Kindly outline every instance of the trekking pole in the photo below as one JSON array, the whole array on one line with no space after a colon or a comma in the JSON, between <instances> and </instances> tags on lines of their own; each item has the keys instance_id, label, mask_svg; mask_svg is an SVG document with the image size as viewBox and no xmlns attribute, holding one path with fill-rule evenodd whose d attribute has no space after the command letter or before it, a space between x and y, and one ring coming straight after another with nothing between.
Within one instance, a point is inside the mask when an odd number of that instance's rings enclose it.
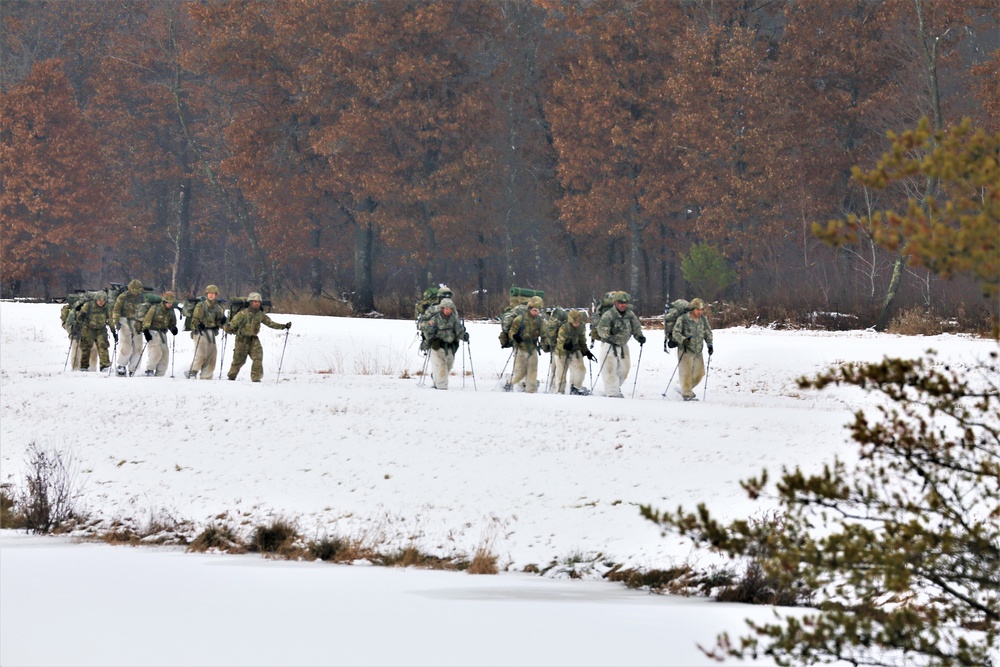
<instances>
[{"instance_id":1,"label":"trekking pole","mask_svg":"<svg viewBox=\"0 0 1000 667\"><path fill-rule=\"evenodd\" d=\"M191 376L194 371L194 363L198 356L198 352L201 344L203 335L203 331L197 330L197 340L194 355L189 370L186 375L186 379L190 379Z\"/></svg>"},{"instance_id":2,"label":"trekking pole","mask_svg":"<svg viewBox=\"0 0 1000 667\"><path fill-rule=\"evenodd\" d=\"M141 360L146 348L148 345L148 341L145 341L139 356L135 364L135 370L130 373L132 374L128 377L134 377L138 370L141 363Z\"/></svg>"},{"instance_id":3,"label":"trekking pole","mask_svg":"<svg viewBox=\"0 0 1000 667\"><path fill-rule=\"evenodd\" d=\"M506 369L514 355L515 349L513 348L498 378L497 386L499 386L503 379Z\"/></svg>"},{"instance_id":4,"label":"trekking pole","mask_svg":"<svg viewBox=\"0 0 1000 667\"><path fill-rule=\"evenodd\" d=\"M431 354L430 350L424 350L423 352L424 360L420 376L418 383L418 387L422 387L425 386L425 382L430 355Z\"/></svg>"},{"instance_id":5,"label":"trekking pole","mask_svg":"<svg viewBox=\"0 0 1000 667\"><path fill-rule=\"evenodd\" d=\"M672 373L668 382L668 384L661 396L666 397L671 383L679 367L680 359L678 361L673 372Z\"/></svg>"},{"instance_id":6,"label":"trekking pole","mask_svg":"<svg viewBox=\"0 0 1000 667\"><path fill-rule=\"evenodd\" d=\"M639 356L637 362L636 372L634 380L633 389L631 396L634 399L638 377L640 368L643 349L644 345L640 344L640 351Z\"/></svg>"},{"instance_id":7,"label":"trekking pole","mask_svg":"<svg viewBox=\"0 0 1000 667\"><path fill-rule=\"evenodd\" d=\"M172 338L171 355L171 378L174 379L174 369L176 341L176 334L171 334Z\"/></svg>"},{"instance_id":8,"label":"trekking pole","mask_svg":"<svg viewBox=\"0 0 1000 667\"><path fill-rule=\"evenodd\" d=\"M597 378L600 378L602 373L608 357L614 352L614 345L609 345L610 348L605 355L603 360L600 366ZM592 375L591 392L593 392L594 384L595 380Z\"/></svg>"},{"instance_id":9,"label":"trekking pole","mask_svg":"<svg viewBox=\"0 0 1000 667\"><path fill-rule=\"evenodd\" d=\"M66 371L68 364L71 352L73 347L74 339L71 335L70 338L70 342L66 357L64 364L64 372Z\"/></svg>"},{"instance_id":10,"label":"trekking pole","mask_svg":"<svg viewBox=\"0 0 1000 667\"><path fill-rule=\"evenodd\" d=\"M279 362L279 367L277 372L276 381L276 385L280 380L280 374L282 367L283 363L283 359L287 345L288 336L291 330L286 329L286 334L284 344L282 350L281 356Z\"/></svg>"},{"instance_id":11,"label":"trekking pole","mask_svg":"<svg viewBox=\"0 0 1000 667\"><path fill-rule=\"evenodd\" d=\"M462 385L463 391L465 387L465 349L463 346L462 351L463 349L462 368L462 376L463 380Z\"/></svg>"},{"instance_id":12,"label":"trekking pole","mask_svg":"<svg viewBox=\"0 0 1000 667\"><path fill-rule=\"evenodd\" d=\"M225 331L223 331L222 344L222 348L220 356L220 364L219 373L216 379L219 380L222 378L223 372L225 353L225 346L228 335Z\"/></svg>"},{"instance_id":13,"label":"trekking pole","mask_svg":"<svg viewBox=\"0 0 1000 667\"><path fill-rule=\"evenodd\" d=\"M473 360L471 353L471 344L467 341L465 341L465 345L468 347L469 361L470 365L470 369L472 376L474 387L474 391L477 391L476 381Z\"/></svg>"},{"instance_id":14,"label":"trekking pole","mask_svg":"<svg viewBox=\"0 0 1000 667\"><path fill-rule=\"evenodd\" d=\"M706 365L705 385L703 393L703 402L707 395L707 390L710 367L712 355L710 353L708 360L707 367Z\"/></svg>"},{"instance_id":15,"label":"trekking pole","mask_svg":"<svg viewBox=\"0 0 1000 667\"><path fill-rule=\"evenodd\" d=\"M114 346L109 366L108 367L108 371L109 377L111 374L111 370L115 363L116 358L117 354L118 339L115 338Z\"/></svg>"}]
</instances>

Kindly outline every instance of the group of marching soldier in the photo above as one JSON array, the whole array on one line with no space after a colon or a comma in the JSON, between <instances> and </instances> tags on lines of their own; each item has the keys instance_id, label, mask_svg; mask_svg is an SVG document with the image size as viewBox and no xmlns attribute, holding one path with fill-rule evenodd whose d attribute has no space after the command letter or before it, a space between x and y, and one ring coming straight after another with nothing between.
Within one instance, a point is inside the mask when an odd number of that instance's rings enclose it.
<instances>
[{"instance_id":1,"label":"group of marching soldier","mask_svg":"<svg viewBox=\"0 0 1000 667\"><path fill-rule=\"evenodd\" d=\"M607 294L592 323L589 346L586 333L587 311L555 309L546 318L541 294L522 295L511 292L510 318L502 318L501 347L512 347L513 371L503 389L536 393L538 386L538 360L543 350L552 353L547 387L549 392L586 395L584 358L598 364L605 396L623 398L622 388L631 368L629 342L633 338L642 346L647 341L640 322L630 304L630 295L620 291ZM111 369L108 334L109 330L118 351L115 373L122 377L135 375L144 352L148 350L145 376L165 376L171 353L167 335L178 336L175 293L168 291L151 300L140 280L134 279L110 305L106 292L98 292L79 305L68 304L63 310L63 323L70 335L74 368L85 372L96 362L102 372ZM290 329L291 323L277 324L263 311L261 294L250 292L241 310L230 309L231 321L218 299L219 287L210 284L191 312L187 325L195 344L194 358L183 376L211 380L218 356L217 341L220 330L235 336L232 362L227 377L234 381L249 356L251 360L251 382L260 382L263 376L263 350L258 335L262 325L275 329ZM415 310L422 341L421 348L429 357L433 389L446 390L459 345L470 337L457 311L451 290L443 286L427 291ZM672 321L665 316L665 349L676 346L682 395L685 401L697 400L693 389L705 375L703 350L706 346L710 357L714 352L712 331L704 312L704 303L697 297ZM590 350L599 341L598 355Z\"/></svg>"},{"instance_id":2,"label":"group of marching soldier","mask_svg":"<svg viewBox=\"0 0 1000 667\"><path fill-rule=\"evenodd\" d=\"M609 293L592 321L589 347L585 327L588 314L586 310L556 308L547 316L543 313L544 302L540 294L526 295L515 288L507 311L513 318L502 318L501 347L512 347L513 372L502 388L534 393L538 390L538 360L543 350L552 353L547 387L549 392L564 394L568 388L571 395L587 395L591 391L583 384L586 373L584 358L597 362L605 396L621 398L623 394L621 389L630 371L629 341L633 338L642 346L646 341L641 324L631 305L629 295L621 291ZM414 310L422 340L421 347L429 356L433 389L446 390L460 341L468 342L470 336L456 310L450 289L442 285L438 290L430 288ZM678 301L684 308L674 317L664 316L665 334L664 351L676 346L682 398L686 401L697 400L693 388L699 384L705 375L703 352L706 346L710 357L714 351L712 331L705 313L705 305L699 297L690 302ZM597 356L590 350L598 341L600 345Z\"/></svg>"},{"instance_id":3,"label":"group of marching soldier","mask_svg":"<svg viewBox=\"0 0 1000 667\"><path fill-rule=\"evenodd\" d=\"M117 352L115 372L120 377L135 376L144 352L148 351L145 376L163 377L169 365L171 349L168 343L167 333L175 337L179 334L176 312L176 295L171 291L164 291L157 299L150 299L140 280L134 278L111 305L104 291L93 294L81 304L68 303L63 309L62 320L71 340L69 353L75 370L89 371L92 364L99 363L100 372L111 370L108 331L115 341ZM276 329L290 329L291 323L277 324L263 311L261 294L254 292L246 298L247 307L240 310L229 321L218 298L219 288L210 284L205 291L205 298L197 300L189 320L190 333L195 343L194 357L184 376L190 379L212 379L218 355L217 340L221 330L234 336L235 341L228 379L234 381L249 355L251 362L251 382L260 382L263 376L263 350L258 335L261 325Z\"/></svg>"}]
</instances>

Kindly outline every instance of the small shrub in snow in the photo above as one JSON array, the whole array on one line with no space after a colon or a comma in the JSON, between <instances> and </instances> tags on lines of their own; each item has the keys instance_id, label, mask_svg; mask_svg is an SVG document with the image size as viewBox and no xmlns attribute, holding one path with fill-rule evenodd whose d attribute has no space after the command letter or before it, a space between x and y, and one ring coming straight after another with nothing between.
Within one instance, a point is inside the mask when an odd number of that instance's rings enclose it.
<instances>
[{"instance_id":1,"label":"small shrub in snow","mask_svg":"<svg viewBox=\"0 0 1000 667\"><path fill-rule=\"evenodd\" d=\"M78 504L82 486L78 480L77 467L70 455L57 450L44 450L32 442L27 449L27 471L24 484L16 500L16 513L24 517L24 527L35 533L47 533L57 530L71 520L80 518Z\"/></svg>"},{"instance_id":2,"label":"small shrub in snow","mask_svg":"<svg viewBox=\"0 0 1000 667\"><path fill-rule=\"evenodd\" d=\"M232 527L226 524L217 524L213 523L206 527L188 546L188 551L197 552L204 552L214 550L232 553L241 553L246 551Z\"/></svg>"},{"instance_id":3,"label":"small shrub in snow","mask_svg":"<svg viewBox=\"0 0 1000 667\"><path fill-rule=\"evenodd\" d=\"M252 537L247 546L248 551L266 554L271 554L289 557L295 549L295 542L298 536L297 528L294 522L284 518L274 518L268 525L258 525L255 529Z\"/></svg>"}]
</instances>

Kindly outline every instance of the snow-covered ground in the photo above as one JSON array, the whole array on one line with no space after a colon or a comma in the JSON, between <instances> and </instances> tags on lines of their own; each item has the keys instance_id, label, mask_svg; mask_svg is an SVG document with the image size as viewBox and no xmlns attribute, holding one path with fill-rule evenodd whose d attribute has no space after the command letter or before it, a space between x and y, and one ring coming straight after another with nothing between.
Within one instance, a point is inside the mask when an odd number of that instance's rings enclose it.
<instances>
[{"instance_id":1,"label":"snow-covered ground","mask_svg":"<svg viewBox=\"0 0 1000 667\"><path fill-rule=\"evenodd\" d=\"M306 540L337 535L452 557L489 546L506 572L496 577L308 563L263 562L256 556L184 555L175 550L134 550L2 534L0 548L0 664L328 663L333 664L710 664L695 648L725 629L739 631L743 616L767 617L771 610L648 595L599 581L555 581L591 562L594 578L608 562L642 568L662 568L708 558L639 516L640 503L667 510L704 501L722 518L747 517L770 509L770 501L748 501L738 480L786 465L814 469L835 456L854 456L844 425L872 399L856 390L801 391L794 381L840 362L920 355L930 347L947 363L972 365L997 344L964 336L904 337L866 332L834 333L731 329L717 331L705 401L684 404L673 389L661 397L677 361L662 351L663 331L653 329L641 354L632 341L633 368L622 399L501 392L498 375L510 355L497 344L498 324L468 321L472 344L461 353L447 393L419 386L422 365L412 322L271 314L277 322L293 321L276 383L286 333L264 328L265 379L251 385L248 363L237 382L183 380L194 346L187 335L177 336L175 378L122 378L62 371L68 344L55 305L0 303L0 483L21 485L28 443L69 454L79 467L84 511L101 527L117 522L141 531L152 523L177 523L192 537L209 523L227 523L245 533L277 516L294 521ZM533 564L548 572L548 579L516 573Z\"/></svg>"}]
</instances>

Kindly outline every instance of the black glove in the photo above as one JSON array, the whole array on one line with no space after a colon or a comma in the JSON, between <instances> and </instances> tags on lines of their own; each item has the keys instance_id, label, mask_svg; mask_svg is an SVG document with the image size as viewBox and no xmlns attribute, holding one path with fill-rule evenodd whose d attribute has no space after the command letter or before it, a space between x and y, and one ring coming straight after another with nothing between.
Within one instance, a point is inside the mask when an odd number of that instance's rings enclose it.
<instances>
[{"instance_id":1,"label":"black glove","mask_svg":"<svg viewBox=\"0 0 1000 667\"><path fill-rule=\"evenodd\" d=\"M112 330L112 335L116 344L117 344L119 340L119 336L117 332L117 330Z\"/></svg>"},{"instance_id":2,"label":"black glove","mask_svg":"<svg viewBox=\"0 0 1000 667\"><path fill-rule=\"evenodd\" d=\"M171 326L169 329L172 335L176 336L178 334L178 330L176 326Z\"/></svg>"},{"instance_id":3,"label":"black glove","mask_svg":"<svg viewBox=\"0 0 1000 667\"><path fill-rule=\"evenodd\" d=\"M571 351L573 346L571 341L568 341L563 344L563 349L567 351Z\"/></svg>"},{"instance_id":4,"label":"black glove","mask_svg":"<svg viewBox=\"0 0 1000 667\"><path fill-rule=\"evenodd\" d=\"M646 337L641 334L636 338L640 345L644 345L646 341Z\"/></svg>"},{"instance_id":5,"label":"black glove","mask_svg":"<svg viewBox=\"0 0 1000 667\"><path fill-rule=\"evenodd\" d=\"M433 339L430 344L431 349L435 350L439 350L441 347L441 340L439 339Z\"/></svg>"},{"instance_id":6,"label":"black glove","mask_svg":"<svg viewBox=\"0 0 1000 667\"><path fill-rule=\"evenodd\" d=\"M144 339L148 342L149 342L153 339L151 333L147 330L142 331Z\"/></svg>"},{"instance_id":7,"label":"black glove","mask_svg":"<svg viewBox=\"0 0 1000 667\"><path fill-rule=\"evenodd\" d=\"M585 349L584 351L584 355L589 359L592 361L596 361L596 357L589 349Z\"/></svg>"},{"instance_id":8,"label":"black glove","mask_svg":"<svg viewBox=\"0 0 1000 667\"><path fill-rule=\"evenodd\" d=\"M468 332L463 332L461 336L461 340L465 342L469 342L469 336Z\"/></svg>"},{"instance_id":9,"label":"black glove","mask_svg":"<svg viewBox=\"0 0 1000 667\"><path fill-rule=\"evenodd\" d=\"M714 346L710 344L708 346L708 350L709 356L712 356L714 352Z\"/></svg>"},{"instance_id":10,"label":"black glove","mask_svg":"<svg viewBox=\"0 0 1000 667\"><path fill-rule=\"evenodd\" d=\"M204 324L203 323L199 323L197 327L198 331L203 332L207 331L206 330L206 328Z\"/></svg>"},{"instance_id":11,"label":"black glove","mask_svg":"<svg viewBox=\"0 0 1000 667\"><path fill-rule=\"evenodd\" d=\"M522 344L523 340L519 333L513 336L513 339L515 343Z\"/></svg>"},{"instance_id":12,"label":"black glove","mask_svg":"<svg viewBox=\"0 0 1000 667\"><path fill-rule=\"evenodd\" d=\"M292 323L291 322L287 322L284 328L289 331L292 325Z\"/></svg>"},{"instance_id":13,"label":"black glove","mask_svg":"<svg viewBox=\"0 0 1000 667\"><path fill-rule=\"evenodd\" d=\"M666 341L666 347L669 348L676 348L678 345L675 340L671 338Z\"/></svg>"},{"instance_id":14,"label":"black glove","mask_svg":"<svg viewBox=\"0 0 1000 667\"><path fill-rule=\"evenodd\" d=\"M224 315L220 318L219 322L220 326L225 324L227 321L226 315L225 317Z\"/></svg>"},{"instance_id":15,"label":"black glove","mask_svg":"<svg viewBox=\"0 0 1000 667\"><path fill-rule=\"evenodd\" d=\"M121 324L120 320L116 323L115 327L115 331L120 330L122 325Z\"/></svg>"}]
</instances>

